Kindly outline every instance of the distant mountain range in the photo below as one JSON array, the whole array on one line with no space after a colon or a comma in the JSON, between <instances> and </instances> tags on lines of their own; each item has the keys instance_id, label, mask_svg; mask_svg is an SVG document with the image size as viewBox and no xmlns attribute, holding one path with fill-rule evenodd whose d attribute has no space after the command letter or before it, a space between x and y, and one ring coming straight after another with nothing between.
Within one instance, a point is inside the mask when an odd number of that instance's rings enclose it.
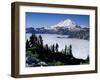
<instances>
[{"instance_id":1,"label":"distant mountain range","mask_svg":"<svg viewBox=\"0 0 100 80\"><path fill-rule=\"evenodd\" d=\"M43 33L56 34L60 34L69 35L69 38L76 38L89 40L89 27L84 25L79 25L75 23L75 22L70 19L66 19L66 20L60 22L54 25L50 26L50 28L49 29L45 29L45 27L37 28L32 28L35 26L28 28L26 28L26 33Z\"/></svg>"}]
</instances>

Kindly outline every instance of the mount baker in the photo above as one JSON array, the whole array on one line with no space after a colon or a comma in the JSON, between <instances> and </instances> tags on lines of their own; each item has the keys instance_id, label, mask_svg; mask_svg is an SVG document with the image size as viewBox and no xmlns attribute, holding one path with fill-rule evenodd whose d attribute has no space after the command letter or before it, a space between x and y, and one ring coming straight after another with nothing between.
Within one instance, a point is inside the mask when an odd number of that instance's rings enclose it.
<instances>
[{"instance_id":1,"label":"mount baker","mask_svg":"<svg viewBox=\"0 0 100 80\"><path fill-rule=\"evenodd\" d=\"M26 33L42 33L43 35L43 33L47 34L45 33L52 34L56 34L69 35L69 38L76 38L89 40L89 27L88 26L76 24L75 22L70 19L66 19L66 20L61 21L54 25L50 26L50 28L41 27L39 28L34 28L34 26L29 28L26 28Z\"/></svg>"}]
</instances>

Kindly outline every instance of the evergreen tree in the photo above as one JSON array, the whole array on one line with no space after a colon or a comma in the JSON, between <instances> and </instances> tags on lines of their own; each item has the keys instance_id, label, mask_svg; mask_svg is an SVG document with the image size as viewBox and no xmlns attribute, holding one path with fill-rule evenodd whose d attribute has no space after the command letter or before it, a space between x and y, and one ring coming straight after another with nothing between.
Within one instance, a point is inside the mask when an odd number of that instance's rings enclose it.
<instances>
[{"instance_id":1,"label":"evergreen tree","mask_svg":"<svg viewBox=\"0 0 100 80\"><path fill-rule=\"evenodd\" d=\"M67 45L65 45L65 54L67 54Z\"/></svg>"},{"instance_id":2,"label":"evergreen tree","mask_svg":"<svg viewBox=\"0 0 100 80\"><path fill-rule=\"evenodd\" d=\"M40 34L38 38L39 38L39 45L38 43L39 47L39 56L42 61L44 58L45 53L44 50L42 37Z\"/></svg>"},{"instance_id":3,"label":"evergreen tree","mask_svg":"<svg viewBox=\"0 0 100 80\"><path fill-rule=\"evenodd\" d=\"M26 45L26 51L29 47L30 49L30 45L28 40L27 38Z\"/></svg>"},{"instance_id":4,"label":"evergreen tree","mask_svg":"<svg viewBox=\"0 0 100 80\"><path fill-rule=\"evenodd\" d=\"M45 46L46 51L49 51L49 48L47 43Z\"/></svg>"},{"instance_id":5,"label":"evergreen tree","mask_svg":"<svg viewBox=\"0 0 100 80\"><path fill-rule=\"evenodd\" d=\"M88 62L89 64L90 58L89 60L89 55L86 60L86 62Z\"/></svg>"},{"instance_id":6,"label":"evergreen tree","mask_svg":"<svg viewBox=\"0 0 100 80\"><path fill-rule=\"evenodd\" d=\"M72 45L70 45L69 48L69 54L72 58L73 57L72 52Z\"/></svg>"},{"instance_id":7,"label":"evergreen tree","mask_svg":"<svg viewBox=\"0 0 100 80\"><path fill-rule=\"evenodd\" d=\"M42 47L43 45L43 41L41 35L39 35L39 42Z\"/></svg>"},{"instance_id":8,"label":"evergreen tree","mask_svg":"<svg viewBox=\"0 0 100 80\"><path fill-rule=\"evenodd\" d=\"M30 37L30 42L32 48L34 46L36 42L36 38L35 34L32 34Z\"/></svg>"},{"instance_id":9,"label":"evergreen tree","mask_svg":"<svg viewBox=\"0 0 100 80\"><path fill-rule=\"evenodd\" d=\"M59 46L57 42L55 48L56 50L54 51L58 52L58 48Z\"/></svg>"},{"instance_id":10,"label":"evergreen tree","mask_svg":"<svg viewBox=\"0 0 100 80\"><path fill-rule=\"evenodd\" d=\"M55 52L55 47L53 43L52 48L52 52Z\"/></svg>"}]
</instances>

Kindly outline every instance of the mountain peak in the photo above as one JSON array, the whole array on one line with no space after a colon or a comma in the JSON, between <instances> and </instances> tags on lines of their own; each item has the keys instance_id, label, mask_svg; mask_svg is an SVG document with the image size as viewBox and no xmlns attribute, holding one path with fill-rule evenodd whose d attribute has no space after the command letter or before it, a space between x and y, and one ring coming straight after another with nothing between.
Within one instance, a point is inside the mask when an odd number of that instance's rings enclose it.
<instances>
[{"instance_id":1,"label":"mountain peak","mask_svg":"<svg viewBox=\"0 0 100 80\"><path fill-rule=\"evenodd\" d=\"M64 23L72 23L72 20L71 19L68 19L64 20Z\"/></svg>"},{"instance_id":2,"label":"mountain peak","mask_svg":"<svg viewBox=\"0 0 100 80\"><path fill-rule=\"evenodd\" d=\"M51 26L53 28L67 28L71 29L75 28L76 24L70 19L65 19L67 20L64 20L55 25Z\"/></svg>"}]
</instances>

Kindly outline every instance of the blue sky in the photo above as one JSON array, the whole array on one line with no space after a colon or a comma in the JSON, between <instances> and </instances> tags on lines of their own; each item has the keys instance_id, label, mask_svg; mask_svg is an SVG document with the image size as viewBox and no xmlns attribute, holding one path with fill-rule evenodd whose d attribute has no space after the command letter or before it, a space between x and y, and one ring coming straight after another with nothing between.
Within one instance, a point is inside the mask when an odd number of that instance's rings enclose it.
<instances>
[{"instance_id":1,"label":"blue sky","mask_svg":"<svg viewBox=\"0 0 100 80\"><path fill-rule=\"evenodd\" d=\"M89 15L80 15L66 14L58 14L44 13L38 13L30 12L26 12L26 28L32 27L36 28L45 27L49 27L58 23L63 20L70 19L76 23L80 25L84 25L89 27L89 23L90 17Z\"/></svg>"}]
</instances>

